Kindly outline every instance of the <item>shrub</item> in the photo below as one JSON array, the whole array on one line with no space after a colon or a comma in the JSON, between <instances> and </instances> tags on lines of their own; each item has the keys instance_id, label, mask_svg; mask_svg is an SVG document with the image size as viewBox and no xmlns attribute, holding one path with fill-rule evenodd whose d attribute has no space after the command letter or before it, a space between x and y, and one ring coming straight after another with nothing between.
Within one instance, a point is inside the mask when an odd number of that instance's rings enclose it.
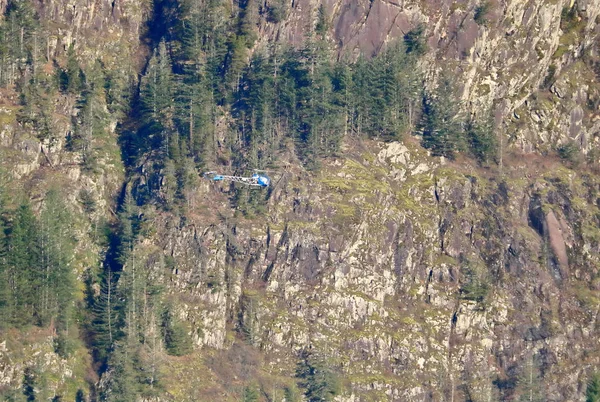
<instances>
[{"instance_id":1,"label":"shrub","mask_svg":"<svg viewBox=\"0 0 600 402\"><path fill-rule=\"evenodd\" d=\"M461 298L465 300L475 301L476 302L481 303L485 302L489 292L490 287L483 273L479 272L466 261L462 269L464 273L463 282L460 290Z\"/></svg>"},{"instance_id":2,"label":"shrub","mask_svg":"<svg viewBox=\"0 0 600 402\"><path fill-rule=\"evenodd\" d=\"M79 193L79 201L82 205L84 211L88 214L90 214L96 211L96 202L93 194L90 190L86 189L81 189Z\"/></svg>"},{"instance_id":3,"label":"shrub","mask_svg":"<svg viewBox=\"0 0 600 402\"><path fill-rule=\"evenodd\" d=\"M551 64L548 69L548 72L544 80L543 84L543 88L550 88L555 81L556 70L557 68L555 64Z\"/></svg>"},{"instance_id":4,"label":"shrub","mask_svg":"<svg viewBox=\"0 0 600 402\"><path fill-rule=\"evenodd\" d=\"M566 33L570 32L577 27L578 20L577 5L575 4L571 7L564 7L562 10L561 15L560 28Z\"/></svg>"},{"instance_id":5,"label":"shrub","mask_svg":"<svg viewBox=\"0 0 600 402\"><path fill-rule=\"evenodd\" d=\"M560 146L557 150L560 158L571 163L576 164L579 162L579 155L580 157L579 148L574 141L569 141L569 142Z\"/></svg>"},{"instance_id":6,"label":"shrub","mask_svg":"<svg viewBox=\"0 0 600 402\"><path fill-rule=\"evenodd\" d=\"M74 341L68 338L65 332L60 332L53 340L54 350L56 354L63 358L67 358L75 351L76 345Z\"/></svg>"},{"instance_id":7,"label":"shrub","mask_svg":"<svg viewBox=\"0 0 600 402\"><path fill-rule=\"evenodd\" d=\"M487 17L489 12L491 8L491 5L489 1L485 1L479 5L475 10L474 19L477 24L482 25L486 25L488 21Z\"/></svg>"}]
</instances>

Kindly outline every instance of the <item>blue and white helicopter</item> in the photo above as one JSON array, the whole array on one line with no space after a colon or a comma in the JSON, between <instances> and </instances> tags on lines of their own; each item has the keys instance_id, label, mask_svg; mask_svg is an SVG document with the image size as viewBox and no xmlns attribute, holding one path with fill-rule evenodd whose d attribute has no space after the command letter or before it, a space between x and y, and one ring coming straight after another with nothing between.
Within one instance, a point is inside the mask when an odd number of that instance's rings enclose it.
<instances>
[{"instance_id":1,"label":"blue and white helicopter","mask_svg":"<svg viewBox=\"0 0 600 402\"><path fill-rule=\"evenodd\" d=\"M215 182L220 181L230 181L244 184L249 186L265 188L269 187L271 183L271 179L267 176L263 170L253 170L254 173L249 177L237 176L226 175L220 174L214 171L205 172L202 176L207 179Z\"/></svg>"}]
</instances>

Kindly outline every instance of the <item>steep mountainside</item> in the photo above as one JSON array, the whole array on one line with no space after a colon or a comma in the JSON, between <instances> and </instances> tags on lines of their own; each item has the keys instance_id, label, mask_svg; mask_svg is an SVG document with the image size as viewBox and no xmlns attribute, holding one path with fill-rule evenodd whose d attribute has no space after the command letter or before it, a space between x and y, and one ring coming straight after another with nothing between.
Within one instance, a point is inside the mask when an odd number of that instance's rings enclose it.
<instances>
[{"instance_id":1,"label":"steep mountainside","mask_svg":"<svg viewBox=\"0 0 600 402\"><path fill-rule=\"evenodd\" d=\"M228 336L232 324L248 342L266 355L260 367L269 367L269 375L293 376L297 351L307 348L326 354L342 376L348 400L420 400L425 396L434 400L455 400L509 400L532 388L540 400L580 400L589 370L599 363L596 337L597 293L593 285L598 265L597 199L598 181L588 174L580 175L552 160L511 161L511 168L496 178L471 166L441 163L408 144L376 144L327 164L315 175L293 171L285 174L270 196L265 215L252 220L234 218L230 207L200 209L192 222L171 221L168 215L156 220L160 229L139 247L140 259L152 262L145 268L169 284L174 296L180 298L180 315L197 329L193 340L204 348L230 349L235 341ZM198 192L202 205L228 205L211 184ZM186 378L173 389L182 388L199 400L209 383ZM160 255L173 257L173 268L164 267ZM189 362L169 363L177 367Z\"/></svg>"},{"instance_id":2,"label":"steep mountainside","mask_svg":"<svg viewBox=\"0 0 600 402\"><path fill-rule=\"evenodd\" d=\"M599 326L600 296L600 119L599 2L589 1L309 1L91 0L0 0L0 230L0 396L6 400L149 401L440 401L581 400L600 363ZM266 168L273 182L267 190L202 180L201 171L248 172L250 168Z\"/></svg>"}]
</instances>

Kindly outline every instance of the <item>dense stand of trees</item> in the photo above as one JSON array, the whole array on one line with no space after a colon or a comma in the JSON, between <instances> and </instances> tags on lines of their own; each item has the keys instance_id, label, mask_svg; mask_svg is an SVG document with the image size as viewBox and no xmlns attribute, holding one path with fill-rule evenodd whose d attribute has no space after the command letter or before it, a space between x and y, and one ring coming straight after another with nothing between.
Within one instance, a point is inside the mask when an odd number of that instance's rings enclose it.
<instances>
[{"instance_id":1,"label":"dense stand of trees","mask_svg":"<svg viewBox=\"0 0 600 402\"><path fill-rule=\"evenodd\" d=\"M21 327L29 325L52 325L59 335L68 331L73 309L75 284L72 263L75 240L70 225L70 214L56 191L48 191L39 216L35 216L29 203L25 200L15 208L7 208L5 200L0 200L0 278L0 327Z\"/></svg>"},{"instance_id":2,"label":"dense stand of trees","mask_svg":"<svg viewBox=\"0 0 600 402\"><path fill-rule=\"evenodd\" d=\"M210 49L196 48L196 31L189 29L182 32L182 53L173 58L169 47L178 49L174 43L160 42L149 63L141 82L139 106L141 124L137 138L144 139L141 148L139 141L131 141L126 149L130 161L151 155L156 175L138 195L144 200L154 197L171 206L185 197L185 188L192 182L196 169L225 162L234 167L267 167L275 163L277 153L288 138L294 141L298 153L309 167L317 165L319 158L335 154L344 135L368 136L395 140L410 127L412 116L416 115L419 93L415 56L410 56L400 44L371 60L361 58L357 63L331 62L332 54L323 40L310 40L303 49L276 48L256 52L246 67L246 60L237 67L237 47L231 47L228 52L215 52L214 61L206 52ZM222 133L217 133L217 119L225 119L229 123ZM230 67L225 71L210 71L213 65ZM235 69L235 79L230 78Z\"/></svg>"},{"instance_id":3,"label":"dense stand of trees","mask_svg":"<svg viewBox=\"0 0 600 402\"><path fill-rule=\"evenodd\" d=\"M391 45L374 57L349 60L337 56L326 36L328 20L324 7L319 8L316 25L301 47L288 47L276 43L255 48L258 17L280 6L276 4L263 9L250 0L239 3L237 18L228 18L225 6L220 2L180 1L179 8L165 3L161 13L172 16L157 43L142 77L134 114L139 121L139 128L126 134L123 142L125 158L132 166L144 163L148 178L134 193L138 204L156 200L169 210L185 205L186 195L195 184L198 170L223 165L230 169L264 168L275 165L280 149L293 141L297 154L308 168L318 168L320 159L337 154L344 136L395 140L412 131L423 136L423 144L435 154L453 158L457 152L467 152L483 163L494 162L496 149L493 125L487 116L462 117L456 89L446 73L441 77L437 86L431 90L424 89L417 62L426 49L421 25L410 32L398 43ZM235 199L248 200L238 195Z\"/></svg>"}]
</instances>

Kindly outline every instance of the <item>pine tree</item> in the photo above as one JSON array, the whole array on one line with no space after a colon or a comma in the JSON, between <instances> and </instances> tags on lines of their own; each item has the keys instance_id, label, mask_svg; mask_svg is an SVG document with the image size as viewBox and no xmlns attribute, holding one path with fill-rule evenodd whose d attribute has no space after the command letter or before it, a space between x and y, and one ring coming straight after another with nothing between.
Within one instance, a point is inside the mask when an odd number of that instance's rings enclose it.
<instances>
[{"instance_id":1,"label":"pine tree","mask_svg":"<svg viewBox=\"0 0 600 402\"><path fill-rule=\"evenodd\" d=\"M177 128L180 135L180 145L185 144L190 154L181 156L192 158L198 168L215 159L215 131L218 100L224 77L224 72L230 60L226 58L228 51L228 22L223 19L224 3L215 1L185 0L179 9L178 22L174 29L176 40L182 44L174 47L174 61L181 72L176 99Z\"/></svg>"},{"instance_id":2,"label":"pine tree","mask_svg":"<svg viewBox=\"0 0 600 402\"><path fill-rule=\"evenodd\" d=\"M117 118L123 119L131 109L132 100L135 84L134 79L135 73L132 71L123 71L115 69L109 69L97 60L94 68L99 68L104 80L102 87L105 93L106 105L110 114Z\"/></svg>"},{"instance_id":3,"label":"pine tree","mask_svg":"<svg viewBox=\"0 0 600 402\"><path fill-rule=\"evenodd\" d=\"M40 255L37 223L29 204L24 201L17 210L9 233L7 262L8 268L8 283L12 300L10 309L12 313L11 322L18 326L32 322L35 314L40 311L40 301L38 297L43 281L43 277L39 269Z\"/></svg>"},{"instance_id":4,"label":"pine tree","mask_svg":"<svg viewBox=\"0 0 600 402\"><path fill-rule=\"evenodd\" d=\"M162 322L165 348L170 355L181 356L189 354L192 350L192 341L188 333L187 327L180 321L176 318L170 308L167 308L163 314L163 324Z\"/></svg>"},{"instance_id":5,"label":"pine tree","mask_svg":"<svg viewBox=\"0 0 600 402\"><path fill-rule=\"evenodd\" d=\"M351 103L352 107L351 120L353 130L360 136L363 132L367 131L364 127L368 126L367 119L369 115L369 111L368 107L370 90L367 76L370 70L370 66L362 54L353 66L353 71L351 83L351 88L352 98Z\"/></svg>"},{"instance_id":6,"label":"pine tree","mask_svg":"<svg viewBox=\"0 0 600 402\"><path fill-rule=\"evenodd\" d=\"M255 385L249 385L251 386L246 386L244 389L243 402L258 402L259 400L259 393Z\"/></svg>"},{"instance_id":7,"label":"pine tree","mask_svg":"<svg viewBox=\"0 0 600 402\"><path fill-rule=\"evenodd\" d=\"M267 11L268 11L267 17L268 21L274 23L278 23L284 20L288 13L288 6L286 1L282 0L269 0L268 5Z\"/></svg>"},{"instance_id":8,"label":"pine tree","mask_svg":"<svg viewBox=\"0 0 600 402\"><path fill-rule=\"evenodd\" d=\"M119 344L115 348L109 359L107 372L108 380L101 389L100 397L100 401L111 402L126 402L135 401L138 393L137 389L138 385L135 378L135 371L131 354L127 347Z\"/></svg>"},{"instance_id":9,"label":"pine tree","mask_svg":"<svg viewBox=\"0 0 600 402\"><path fill-rule=\"evenodd\" d=\"M72 94L79 94L83 88L83 73L77 59L74 46L74 42L71 42L67 51L67 64L61 84L62 89Z\"/></svg>"},{"instance_id":10,"label":"pine tree","mask_svg":"<svg viewBox=\"0 0 600 402\"><path fill-rule=\"evenodd\" d=\"M80 389L79 388L76 394L75 401L76 402L83 402L87 401L84 391Z\"/></svg>"},{"instance_id":11,"label":"pine tree","mask_svg":"<svg viewBox=\"0 0 600 402\"><path fill-rule=\"evenodd\" d=\"M162 173L163 175L161 182L161 200L163 204L166 209L171 209L175 206L176 196L178 185L176 174L176 167L174 162L170 159L165 162L165 167Z\"/></svg>"},{"instance_id":12,"label":"pine tree","mask_svg":"<svg viewBox=\"0 0 600 402\"><path fill-rule=\"evenodd\" d=\"M102 138L105 133L106 126L108 122L108 115L106 112L104 100L104 78L100 64L97 60L93 66L89 68L82 85L83 85L82 93L77 105L78 112L77 116L73 118L73 132L70 137L68 145L70 150L80 152L84 168L91 170L95 169L96 159L94 145L96 138Z\"/></svg>"},{"instance_id":13,"label":"pine tree","mask_svg":"<svg viewBox=\"0 0 600 402\"><path fill-rule=\"evenodd\" d=\"M75 286L75 280L70 263L73 258L74 251L74 240L70 232L71 228L71 214L63 202L61 196L57 190L50 190L47 194L41 213L39 234L40 244L41 273L43 277L41 293L37 296L41 299L40 320L41 324L54 321L59 331L63 331L68 334L69 321L70 313L74 299L73 290Z\"/></svg>"},{"instance_id":14,"label":"pine tree","mask_svg":"<svg viewBox=\"0 0 600 402\"><path fill-rule=\"evenodd\" d=\"M250 166L259 168L266 167L274 158L273 151L276 146L275 121L275 98L274 67L266 55L260 54L253 58L250 65L246 70L240 81L240 89L235 95L235 101L233 107L234 114L238 121L237 129L240 133L241 143L237 145L247 150L246 159Z\"/></svg>"},{"instance_id":15,"label":"pine tree","mask_svg":"<svg viewBox=\"0 0 600 402\"><path fill-rule=\"evenodd\" d=\"M252 48L258 37L257 32L258 6L255 0L245 0L241 3L243 8L240 12L240 17L239 34L243 39L247 48Z\"/></svg>"},{"instance_id":16,"label":"pine tree","mask_svg":"<svg viewBox=\"0 0 600 402\"><path fill-rule=\"evenodd\" d=\"M494 126L494 117L491 112L487 112L478 120L473 116L467 121L466 128L466 132L468 143L470 153L481 163L489 164L494 158L497 152L497 144Z\"/></svg>"},{"instance_id":17,"label":"pine tree","mask_svg":"<svg viewBox=\"0 0 600 402\"><path fill-rule=\"evenodd\" d=\"M326 11L325 6L322 2L319 6L318 10L317 19L317 23L315 27L315 31L319 36L324 37L326 34L329 27L329 25L328 16Z\"/></svg>"},{"instance_id":18,"label":"pine tree","mask_svg":"<svg viewBox=\"0 0 600 402\"><path fill-rule=\"evenodd\" d=\"M522 371L518 381L520 396L519 400L525 402L541 402L546 400L544 393L544 388L542 385L542 379L540 371L540 365L539 361L535 355L532 353L525 359L527 359L522 368Z\"/></svg>"},{"instance_id":19,"label":"pine tree","mask_svg":"<svg viewBox=\"0 0 600 402\"><path fill-rule=\"evenodd\" d=\"M423 97L423 105L421 127L423 138L422 142L425 148L431 149L433 155L443 156L452 159L457 151L462 151L465 147L459 112L459 106L454 95L455 90L448 76L443 76L433 95L427 93Z\"/></svg>"},{"instance_id":20,"label":"pine tree","mask_svg":"<svg viewBox=\"0 0 600 402\"><path fill-rule=\"evenodd\" d=\"M152 148L159 152L159 157L163 159L168 157L169 142L170 138L174 131L174 120L175 112L173 103L174 97L175 83L172 72L171 61L169 54L167 50L166 42L162 40L150 60L145 74L142 78L140 92L143 124L142 133L147 139Z\"/></svg>"},{"instance_id":21,"label":"pine tree","mask_svg":"<svg viewBox=\"0 0 600 402\"><path fill-rule=\"evenodd\" d=\"M199 65L194 65L189 67L183 77L182 84L178 86L179 90L177 97L177 118L178 132L181 133L180 142L180 147L185 146L188 152L181 152L181 158L191 157L197 165L202 165L210 158L207 154L213 138L213 133L214 125L212 115L211 101L210 97L211 85L208 81L206 73L203 66Z\"/></svg>"},{"instance_id":22,"label":"pine tree","mask_svg":"<svg viewBox=\"0 0 600 402\"><path fill-rule=\"evenodd\" d=\"M121 208L118 215L119 217L119 230L118 237L119 241L118 260L121 265L125 265L129 260L134 248L135 239L139 223L138 214L138 210L129 185L125 190L125 194Z\"/></svg>"},{"instance_id":23,"label":"pine tree","mask_svg":"<svg viewBox=\"0 0 600 402\"><path fill-rule=\"evenodd\" d=\"M93 317L92 324L92 329L94 340L94 347L97 358L101 361L105 360L113 348L115 342L122 337L121 322L121 317L119 313L120 302L117 296L117 279L115 274L108 268L106 268L100 285L100 294L94 301L92 308Z\"/></svg>"},{"instance_id":24,"label":"pine tree","mask_svg":"<svg viewBox=\"0 0 600 402\"><path fill-rule=\"evenodd\" d=\"M349 64L343 61L335 64L332 76L332 84L334 92L333 99L333 103L337 105L340 109L341 116L341 120L343 124L343 129L339 131L339 138L334 139L336 148L339 147L339 143L342 137L348 134L350 126L352 122L353 104L353 100L351 95L352 87L352 73Z\"/></svg>"},{"instance_id":25,"label":"pine tree","mask_svg":"<svg viewBox=\"0 0 600 402\"><path fill-rule=\"evenodd\" d=\"M291 402L299 402L301 399L301 394L298 389L296 385L294 384L295 385L290 385L285 387L284 394L285 400Z\"/></svg>"},{"instance_id":26,"label":"pine tree","mask_svg":"<svg viewBox=\"0 0 600 402\"><path fill-rule=\"evenodd\" d=\"M8 240L6 234L7 228L5 222L5 213L4 190L0 183L0 329L8 325L12 316L12 302L11 304L12 294L9 286L8 253Z\"/></svg>"},{"instance_id":27,"label":"pine tree","mask_svg":"<svg viewBox=\"0 0 600 402\"><path fill-rule=\"evenodd\" d=\"M406 49L401 41L395 45L391 45L384 53L376 58L384 58L385 67L385 72L386 80L385 91L386 107L385 126L383 131L390 139L397 139L402 132L410 128L412 123L412 118L418 97L418 92L419 83L416 63L418 59L417 57L406 53Z\"/></svg>"},{"instance_id":28,"label":"pine tree","mask_svg":"<svg viewBox=\"0 0 600 402\"><path fill-rule=\"evenodd\" d=\"M586 390L586 402L600 402L600 375L597 373L593 374L588 383Z\"/></svg>"},{"instance_id":29,"label":"pine tree","mask_svg":"<svg viewBox=\"0 0 600 402\"><path fill-rule=\"evenodd\" d=\"M309 402L319 402L332 401L334 397L340 393L341 389L339 378L327 365L325 360L314 355L306 351L302 351L295 375L300 379L300 384L305 390L305 395Z\"/></svg>"},{"instance_id":30,"label":"pine tree","mask_svg":"<svg viewBox=\"0 0 600 402\"><path fill-rule=\"evenodd\" d=\"M39 42L41 35L38 19L35 9L31 1L27 0L9 1L8 3L3 21L0 24L0 32L3 43L0 47L0 84L14 84L24 74L32 73L33 75L37 75L37 66L40 55L39 48Z\"/></svg>"},{"instance_id":31,"label":"pine tree","mask_svg":"<svg viewBox=\"0 0 600 402\"><path fill-rule=\"evenodd\" d=\"M122 266L122 270L119 277L118 290L120 305L123 310L125 322L124 330L130 343L136 343L140 336L139 315L139 307L144 279L141 274L141 264L136 260L135 247L135 240L139 227L139 221L137 213L138 209L131 194L130 190L128 187L125 191L125 198L119 216L120 223L119 238L119 248L118 259Z\"/></svg>"},{"instance_id":32,"label":"pine tree","mask_svg":"<svg viewBox=\"0 0 600 402\"><path fill-rule=\"evenodd\" d=\"M242 35L233 35L228 44L229 51L228 52L226 62L226 81L233 92L235 92L239 86L239 82L242 71L247 62L247 39Z\"/></svg>"},{"instance_id":33,"label":"pine tree","mask_svg":"<svg viewBox=\"0 0 600 402\"><path fill-rule=\"evenodd\" d=\"M24 375L23 382L22 386L23 394L28 402L36 400L36 389L35 391L36 383L36 374L33 368L27 367L24 371Z\"/></svg>"},{"instance_id":34,"label":"pine tree","mask_svg":"<svg viewBox=\"0 0 600 402\"><path fill-rule=\"evenodd\" d=\"M424 33L425 29L424 25L420 24L410 31L404 36L404 40L406 47L406 53L413 54L420 56L426 53L427 49L426 40L425 42Z\"/></svg>"}]
</instances>

